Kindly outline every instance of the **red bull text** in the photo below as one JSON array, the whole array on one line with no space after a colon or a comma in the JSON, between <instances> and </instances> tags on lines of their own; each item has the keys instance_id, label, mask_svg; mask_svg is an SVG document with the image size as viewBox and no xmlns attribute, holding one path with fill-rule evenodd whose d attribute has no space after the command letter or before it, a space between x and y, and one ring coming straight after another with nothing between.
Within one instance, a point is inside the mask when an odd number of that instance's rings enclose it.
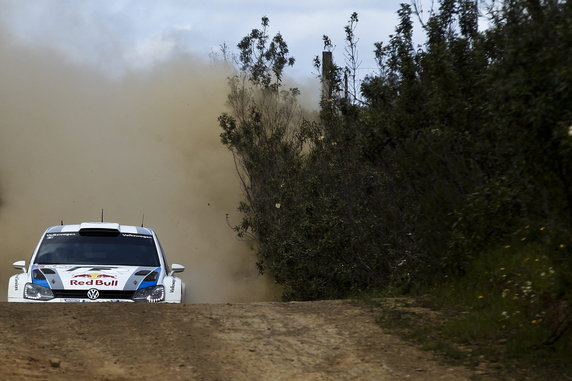
<instances>
[{"instance_id":1,"label":"red bull text","mask_svg":"<svg viewBox=\"0 0 572 381\"><path fill-rule=\"evenodd\" d=\"M70 279L70 285L75 286L115 286L119 285L117 280L113 280L105 281L101 279L92 279L84 281L82 280L76 280L72 279L71 281Z\"/></svg>"}]
</instances>

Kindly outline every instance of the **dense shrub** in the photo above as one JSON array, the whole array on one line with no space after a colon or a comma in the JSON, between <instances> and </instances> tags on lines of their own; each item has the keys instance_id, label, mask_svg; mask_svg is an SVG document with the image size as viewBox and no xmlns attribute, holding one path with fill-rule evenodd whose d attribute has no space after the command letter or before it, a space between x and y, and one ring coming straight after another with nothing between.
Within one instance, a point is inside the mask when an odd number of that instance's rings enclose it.
<instances>
[{"instance_id":1,"label":"dense shrub","mask_svg":"<svg viewBox=\"0 0 572 381\"><path fill-rule=\"evenodd\" d=\"M438 9L423 25L427 42L419 49L412 42L414 21L411 7L403 4L398 13L400 21L388 43L374 45L380 70L366 77L359 94L344 89L344 74L355 80L355 59L357 14L352 15L346 27L347 67L332 66L322 79L328 84L317 120L305 120L296 99L297 89L285 89L282 82L283 70L294 62L280 33L270 39L268 18L239 44L240 73L230 79L229 113L221 115L222 141L233 151L246 195L240 207L245 219L235 229L239 235L257 241L260 271L270 271L289 299L333 298L392 285L406 289L444 280L444 276L462 276L483 252L489 252L525 225L548 226L559 236L548 243L532 236L527 239L541 245L554 245L569 233L572 223L572 5L570 1L545 0L508 0L480 10L486 12L490 25L486 31L478 31L479 9L473 0L440 0ZM571 299L567 279L572 279L572 259L559 251L547 251L547 258L557 269L560 282L551 286L563 301Z\"/></svg>"}]
</instances>

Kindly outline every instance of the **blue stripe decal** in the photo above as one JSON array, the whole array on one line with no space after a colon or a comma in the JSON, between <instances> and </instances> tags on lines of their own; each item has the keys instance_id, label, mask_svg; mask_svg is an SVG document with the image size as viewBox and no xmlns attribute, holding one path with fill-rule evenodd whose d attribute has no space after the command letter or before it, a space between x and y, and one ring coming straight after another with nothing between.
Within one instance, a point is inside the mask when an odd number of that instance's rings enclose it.
<instances>
[{"instance_id":1,"label":"blue stripe decal","mask_svg":"<svg viewBox=\"0 0 572 381\"><path fill-rule=\"evenodd\" d=\"M161 268L159 266L152 271L157 273L157 280L153 281L142 281L139 285L137 289L138 290L149 287L156 286L160 275Z\"/></svg>"},{"instance_id":2,"label":"blue stripe decal","mask_svg":"<svg viewBox=\"0 0 572 381\"><path fill-rule=\"evenodd\" d=\"M155 286L157 285L157 281L147 281L145 282L141 282L141 283L138 288L138 290L149 287Z\"/></svg>"},{"instance_id":3,"label":"blue stripe decal","mask_svg":"<svg viewBox=\"0 0 572 381\"><path fill-rule=\"evenodd\" d=\"M47 280L43 280L33 279L32 282L39 285L47 288L51 288Z\"/></svg>"}]
</instances>

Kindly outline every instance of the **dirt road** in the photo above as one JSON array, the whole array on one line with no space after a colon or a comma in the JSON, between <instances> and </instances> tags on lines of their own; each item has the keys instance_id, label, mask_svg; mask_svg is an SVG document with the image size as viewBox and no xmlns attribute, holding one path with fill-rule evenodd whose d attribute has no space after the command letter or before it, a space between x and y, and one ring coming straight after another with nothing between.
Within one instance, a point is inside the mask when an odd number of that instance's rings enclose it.
<instances>
[{"instance_id":1,"label":"dirt road","mask_svg":"<svg viewBox=\"0 0 572 381\"><path fill-rule=\"evenodd\" d=\"M288 303L165 305L96 303L90 304L0 304L0 327L3 337L0 346L0 379L5 380L320 380L464 380L471 376L470 370L441 364L429 353L421 351L393 336L385 333L374 322L374 316L370 308L343 301L326 301L309 303Z\"/></svg>"}]
</instances>

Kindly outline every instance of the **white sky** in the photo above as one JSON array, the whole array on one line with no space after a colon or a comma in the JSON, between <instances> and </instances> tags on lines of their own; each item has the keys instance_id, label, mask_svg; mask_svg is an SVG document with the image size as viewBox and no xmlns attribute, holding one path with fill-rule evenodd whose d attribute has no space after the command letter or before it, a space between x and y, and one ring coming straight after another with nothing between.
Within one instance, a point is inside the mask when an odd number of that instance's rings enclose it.
<instances>
[{"instance_id":1,"label":"white sky","mask_svg":"<svg viewBox=\"0 0 572 381\"><path fill-rule=\"evenodd\" d=\"M193 0L0 0L0 22L8 32L9 40L21 44L41 47L48 46L75 62L94 66L114 74L120 73L127 69L144 69L169 58L172 54L189 53L208 60L210 52L214 50L223 42L232 47L253 28L259 27L261 16L270 17L270 34L280 32L288 44L291 53L297 60L295 68L289 72L300 80L313 75L312 58L322 51L322 34L328 34L337 46L334 52L336 62L343 63L344 41L344 28L352 12L358 12L360 22L356 33L359 39L361 66L364 72L375 67L372 51L374 41L387 41L397 22L396 12L400 3L410 0L245 0L240 2L228 0L197 1Z\"/></svg>"}]
</instances>

